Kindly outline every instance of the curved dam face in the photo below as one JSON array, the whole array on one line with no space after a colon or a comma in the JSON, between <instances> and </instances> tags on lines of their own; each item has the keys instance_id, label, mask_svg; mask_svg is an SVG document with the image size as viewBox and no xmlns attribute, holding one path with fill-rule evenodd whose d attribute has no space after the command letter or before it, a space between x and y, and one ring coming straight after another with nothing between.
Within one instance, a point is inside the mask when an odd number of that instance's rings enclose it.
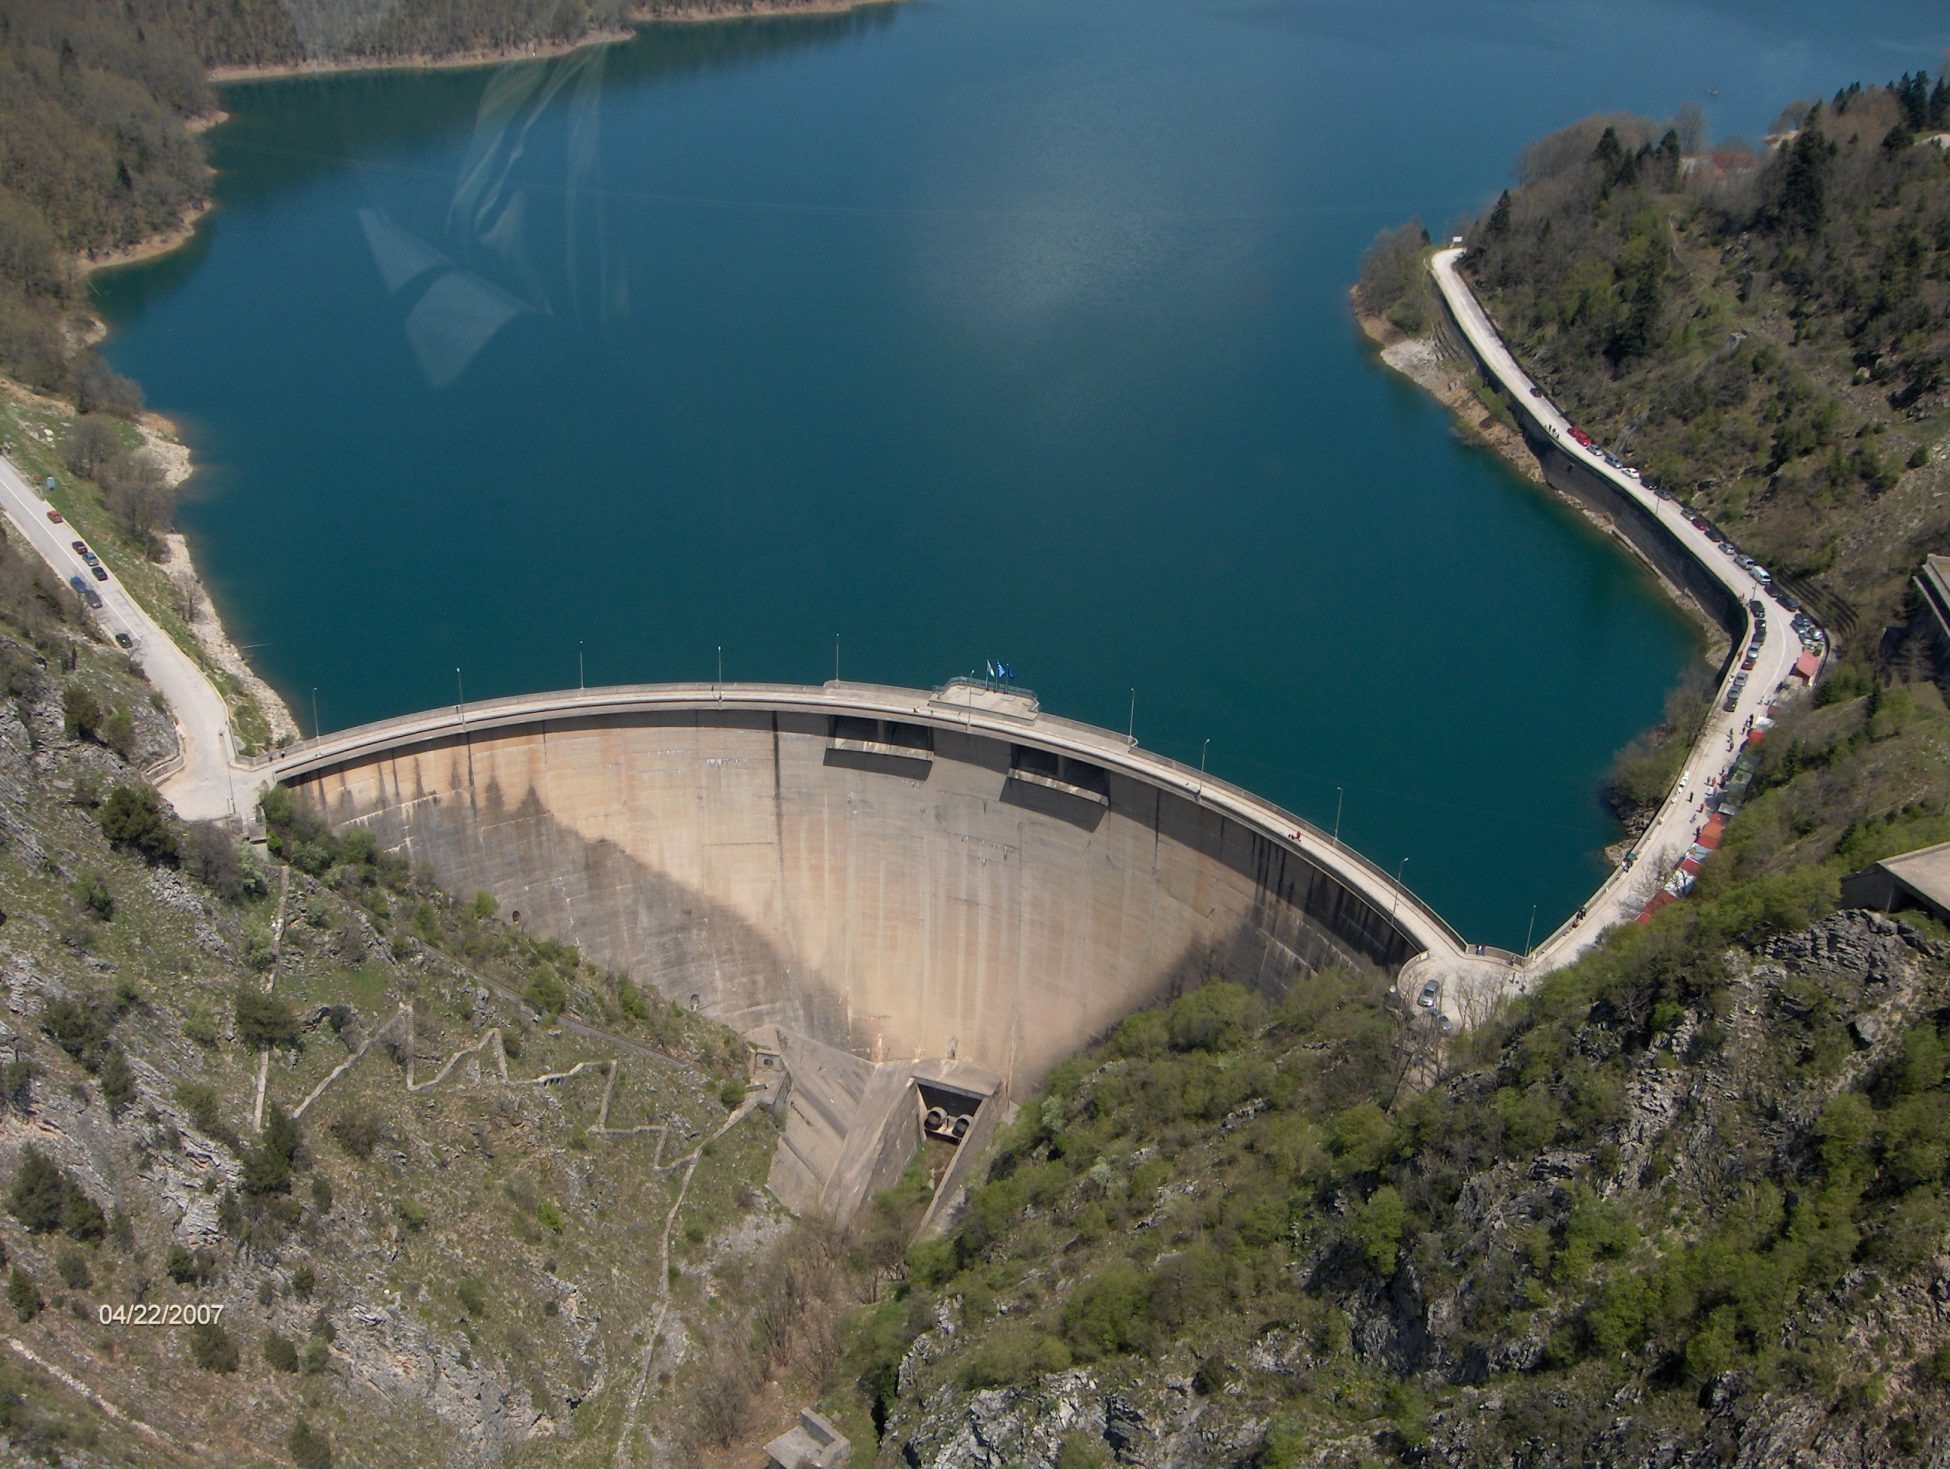
<instances>
[{"instance_id":1,"label":"curved dam face","mask_svg":"<svg viewBox=\"0 0 1950 1469\"><path fill-rule=\"evenodd\" d=\"M1363 861L1285 813L1133 747L1123 737L1042 715L1029 697L968 685L927 693L832 684L825 688L677 687L579 691L442 711L339 734L279 756L275 775L338 826L358 825L431 867L454 893L489 892L525 923L750 1035L774 1026L876 1062L935 1056L990 1068L1018 1094L1130 1011L1216 973L1273 994L1335 961L1397 969L1414 954L1453 939L1434 916Z\"/></svg>"}]
</instances>

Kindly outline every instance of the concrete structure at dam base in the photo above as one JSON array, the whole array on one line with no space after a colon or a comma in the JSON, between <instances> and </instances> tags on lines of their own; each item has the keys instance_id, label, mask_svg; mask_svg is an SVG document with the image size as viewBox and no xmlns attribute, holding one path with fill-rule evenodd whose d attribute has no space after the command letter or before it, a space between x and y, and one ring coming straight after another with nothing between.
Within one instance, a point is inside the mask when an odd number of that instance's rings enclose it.
<instances>
[{"instance_id":1,"label":"concrete structure at dam base","mask_svg":"<svg viewBox=\"0 0 1950 1469\"><path fill-rule=\"evenodd\" d=\"M773 1107L785 1128L772 1184L790 1206L842 1218L929 1147L948 1199L1008 1102L1131 1011L1220 976L1275 997L1327 966L1369 968L1422 983L1508 986L1516 956L1474 949L1386 873L1320 830L1242 790L1141 749L1126 736L1045 715L1027 692L960 679L932 692L870 686L677 685L580 690L457 706L343 732L279 753L269 772L336 826L369 829L384 847L427 863L452 892L487 891L522 922L747 1035L761 1060L791 1077Z\"/></svg>"}]
</instances>

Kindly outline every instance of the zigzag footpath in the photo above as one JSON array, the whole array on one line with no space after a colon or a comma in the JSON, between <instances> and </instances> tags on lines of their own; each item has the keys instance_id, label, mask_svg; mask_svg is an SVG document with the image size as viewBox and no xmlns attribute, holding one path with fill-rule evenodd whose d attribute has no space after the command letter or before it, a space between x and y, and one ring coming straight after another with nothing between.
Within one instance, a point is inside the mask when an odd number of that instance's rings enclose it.
<instances>
[{"instance_id":1,"label":"zigzag footpath","mask_svg":"<svg viewBox=\"0 0 1950 1469\"><path fill-rule=\"evenodd\" d=\"M1633 867L1617 866L1580 913L1532 949L1524 968L1537 975L1569 963L1593 946L1606 927L1635 917L1647 901L1645 874L1663 875L1677 869L1705 819L1707 790L1729 771L1753 722L1788 691L1788 678L1803 650L1773 592L1720 548L1719 542L1695 524L1684 507L1655 493L1593 448L1572 438L1573 425L1519 366L1488 314L1458 270L1465 251L1453 247L1433 253L1429 266L1442 297L1482 369L1501 387L1514 409L1576 463L1603 479L1652 518L1710 576L1721 583L1742 608L1747 638L1735 643L1709 715L1700 728L1685 767L1636 845ZM1760 637L1755 667L1727 707L1739 670L1742 651ZM1763 621L1748 609L1755 602L1774 606L1775 617Z\"/></svg>"}]
</instances>

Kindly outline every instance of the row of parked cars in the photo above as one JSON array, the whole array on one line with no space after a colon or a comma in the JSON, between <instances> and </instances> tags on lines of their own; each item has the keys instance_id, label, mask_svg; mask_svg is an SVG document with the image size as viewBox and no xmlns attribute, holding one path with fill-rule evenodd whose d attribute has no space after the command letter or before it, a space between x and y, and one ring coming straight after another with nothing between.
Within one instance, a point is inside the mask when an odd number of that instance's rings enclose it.
<instances>
[{"instance_id":1,"label":"row of parked cars","mask_svg":"<svg viewBox=\"0 0 1950 1469\"><path fill-rule=\"evenodd\" d=\"M71 542L72 549L83 561L96 581L105 582L111 578L97 555L80 538ZM78 575L69 576L69 584L91 609L101 609L106 604L99 592ZM114 635L116 643L125 650L134 648L134 640L127 631L116 631ZM63 523L63 518L59 510L50 508L46 513L49 521L58 524Z\"/></svg>"}]
</instances>

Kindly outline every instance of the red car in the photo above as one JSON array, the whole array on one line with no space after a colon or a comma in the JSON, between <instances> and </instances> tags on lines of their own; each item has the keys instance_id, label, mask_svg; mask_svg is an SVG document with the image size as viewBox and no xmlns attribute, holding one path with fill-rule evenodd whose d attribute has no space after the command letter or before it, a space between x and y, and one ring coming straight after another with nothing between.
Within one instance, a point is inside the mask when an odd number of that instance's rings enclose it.
<instances>
[{"instance_id":1,"label":"red car","mask_svg":"<svg viewBox=\"0 0 1950 1469\"><path fill-rule=\"evenodd\" d=\"M46 513L49 520L54 523L63 523L63 517L61 513L55 509L49 509Z\"/></svg>"}]
</instances>

